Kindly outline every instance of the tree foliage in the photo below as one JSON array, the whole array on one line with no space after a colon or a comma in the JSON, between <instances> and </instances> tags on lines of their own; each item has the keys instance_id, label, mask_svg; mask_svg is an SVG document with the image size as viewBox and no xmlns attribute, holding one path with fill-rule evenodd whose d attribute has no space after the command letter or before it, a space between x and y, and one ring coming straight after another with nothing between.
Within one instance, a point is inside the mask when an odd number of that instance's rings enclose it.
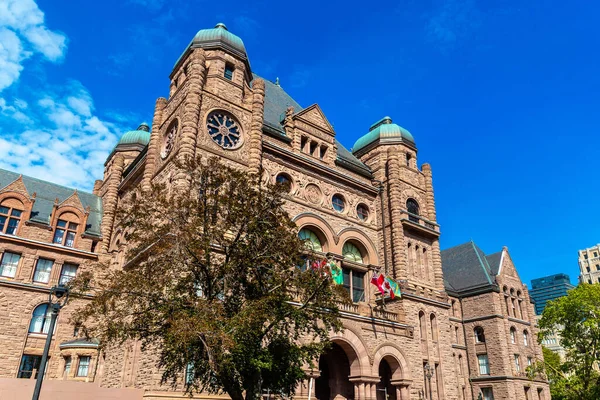
<instances>
[{"instance_id":1,"label":"tree foliage","mask_svg":"<svg viewBox=\"0 0 600 400\"><path fill-rule=\"evenodd\" d=\"M83 277L75 283L80 289L93 287L93 300L77 312L75 322L106 344L120 344L129 339L140 340L144 347L157 347L163 381L174 385L184 380L188 391L226 392L232 399L257 399L264 390L281 395L291 395L304 375L303 366L317 359L326 344L330 332L341 330L337 305L343 298L343 289L333 284L322 271L303 270L297 267L307 249L297 235L297 228L283 208L282 187L260 186L258 177L226 166L211 158L204 166L200 160L189 160L179 167L187 176L186 189L175 190L164 184L155 184L149 192L133 193L122 200L116 225L125 232L128 248L124 268L103 267L94 277Z\"/></svg>"},{"instance_id":2,"label":"tree foliage","mask_svg":"<svg viewBox=\"0 0 600 400\"><path fill-rule=\"evenodd\" d=\"M561 346L565 349L566 356L563 362L553 356L546 359L547 351L544 352L545 360L545 369L548 375L553 399L578 400L595 400L600 399L600 375L597 368L600 355L600 285L581 284L569 292L567 296L559 298L547 304L539 322L540 334L540 341L555 333L559 334Z\"/></svg>"}]
</instances>

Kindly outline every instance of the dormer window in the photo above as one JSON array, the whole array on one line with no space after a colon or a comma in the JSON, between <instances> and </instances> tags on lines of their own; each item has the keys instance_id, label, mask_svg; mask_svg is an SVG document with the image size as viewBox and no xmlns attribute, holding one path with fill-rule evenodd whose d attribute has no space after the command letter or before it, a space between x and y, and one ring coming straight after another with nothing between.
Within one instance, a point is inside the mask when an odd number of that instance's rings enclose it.
<instances>
[{"instance_id":1,"label":"dormer window","mask_svg":"<svg viewBox=\"0 0 600 400\"><path fill-rule=\"evenodd\" d=\"M77 231L78 224L74 222L70 222L62 219L58 219L53 240L53 243L57 244L61 244L67 247L74 247L75 239Z\"/></svg>"},{"instance_id":2,"label":"dormer window","mask_svg":"<svg viewBox=\"0 0 600 400\"><path fill-rule=\"evenodd\" d=\"M11 235L16 235L18 227L19 226L24 208L23 204L19 201L15 199L6 199L0 206L0 232Z\"/></svg>"},{"instance_id":3,"label":"dormer window","mask_svg":"<svg viewBox=\"0 0 600 400\"><path fill-rule=\"evenodd\" d=\"M233 80L233 76L234 68L233 64L227 63L225 65L224 77L229 80Z\"/></svg>"}]
</instances>

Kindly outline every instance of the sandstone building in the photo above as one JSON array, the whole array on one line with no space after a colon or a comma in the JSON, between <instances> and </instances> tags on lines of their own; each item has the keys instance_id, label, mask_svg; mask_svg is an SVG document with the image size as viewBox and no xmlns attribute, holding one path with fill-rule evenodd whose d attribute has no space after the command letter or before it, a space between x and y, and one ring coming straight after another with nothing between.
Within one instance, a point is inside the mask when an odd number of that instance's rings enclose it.
<instances>
[{"instance_id":1,"label":"sandstone building","mask_svg":"<svg viewBox=\"0 0 600 400\"><path fill-rule=\"evenodd\" d=\"M350 151L336 140L336 133L317 103L303 108L278 85L253 74L243 41L220 24L198 32L176 63L170 75L169 97L157 99L151 126L144 124L124 134L106 161L103 179L95 183L93 194L76 191L6 171L0 171L0 367L0 377L29 377L34 375L47 333L45 301L49 287L80 272L90 260L110 259L113 264L122 265L125 241L113 218L123 196L135 187L147 188L154 180L176 185L184 179L173 166L173 159L196 155L217 156L229 164L262 174L263 182L288 182L290 187L285 206L298 227L300 236L310 241L314 250L334 259L341 267L354 303L343 310L345 331L331 338L334 344L320 359L319 366L297 390L296 398L339 399L421 399L473 400L477 398L549 400L548 383L539 376L532 380L525 376L526 366L542 356L533 322L534 312L526 287L521 281L506 249L488 256L471 242L440 252L431 166L417 163L417 146L413 135L387 117L373 123ZM152 352L142 352L138 343L131 343L121 349L98 354L97 343L79 339L77 330L66 322L75 304L70 304L60 314L47 371L48 378L91 381L105 387L135 387L143 389L147 399L180 398L180 393L162 385ZM402 297L387 302L384 310L376 306L379 296L369 282L372 271L382 271L402 282ZM427 380L423 366L428 365L434 374Z\"/></svg>"},{"instance_id":2,"label":"sandstone building","mask_svg":"<svg viewBox=\"0 0 600 400\"><path fill-rule=\"evenodd\" d=\"M578 261L580 270L579 281L581 283L586 283L591 284L600 283L600 244L578 251Z\"/></svg>"}]
</instances>

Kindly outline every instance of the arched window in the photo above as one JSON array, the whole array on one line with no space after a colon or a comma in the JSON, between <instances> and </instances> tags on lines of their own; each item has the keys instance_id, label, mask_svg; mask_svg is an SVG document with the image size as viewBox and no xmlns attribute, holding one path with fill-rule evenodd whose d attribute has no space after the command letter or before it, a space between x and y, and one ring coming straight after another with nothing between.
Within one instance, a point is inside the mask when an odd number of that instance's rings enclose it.
<instances>
[{"instance_id":1,"label":"arched window","mask_svg":"<svg viewBox=\"0 0 600 400\"><path fill-rule=\"evenodd\" d=\"M53 239L53 243L57 244L61 244L67 247L74 247L75 241L76 236L79 224L79 219L77 215L70 212L66 212L61 214L56 224L55 231Z\"/></svg>"},{"instance_id":2,"label":"arched window","mask_svg":"<svg viewBox=\"0 0 600 400\"><path fill-rule=\"evenodd\" d=\"M524 344L525 346L529 346L529 341L528 334L527 330L524 330L523 333L523 338Z\"/></svg>"},{"instance_id":3,"label":"arched window","mask_svg":"<svg viewBox=\"0 0 600 400\"><path fill-rule=\"evenodd\" d=\"M363 258L361 253L357 246L350 242L346 242L343 247L342 252L345 259L358 263L363 263Z\"/></svg>"},{"instance_id":4,"label":"arched window","mask_svg":"<svg viewBox=\"0 0 600 400\"><path fill-rule=\"evenodd\" d=\"M298 235L300 239L304 241L306 246L309 250L321 252L323 251L322 244L320 240L316 234L311 230L307 228L302 228Z\"/></svg>"},{"instance_id":5,"label":"arched window","mask_svg":"<svg viewBox=\"0 0 600 400\"><path fill-rule=\"evenodd\" d=\"M424 312L420 311L419 314L419 322L420 334L421 340L425 340L426 338L426 327L425 316Z\"/></svg>"},{"instance_id":6,"label":"arched window","mask_svg":"<svg viewBox=\"0 0 600 400\"><path fill-rule=\"evenodd\" d=\"M476 343L485 343L485 339L484 330L482 327L476 327L474 330L475 339Z\"/></svg>"},{"instance_id":7,"label":"arched window","mask_svg":"<svg viewBox=\"0 0 600 400\"><path fill-rule=\"evenodd\" d=\"M436 318L435 314L432 313L430 316L431 333L431 337L432 341L437 341L438 339L438 331Z\"/></svg>"},{"instance_id":8,"label":"arched window","mask_svg":"<svg viewBox=\"0 0 600 400\"><path fill-rule=\"evenodd\" d=\"M29 333L35 333L48 334L50 322L51 318L51 310L48 306L48 304L41 304L34 309L31 320L29 328Z\"/></svg>"},{"instance_id":9,"label":"arched window","mask_svg":"<svg viewBox=\"0 0 600 400\"><path fill-rule=\"evenodd\" d=\"M512 344L515 344L516 342L516 329L513 327L511 327L510 330L510 339Z\"/></svg>"},{"instance_id":10,"label":"arched window","mask_svg":"<svg viewBox=\"0 0 600 400\"><path fill-rule=\"evenodd\" d=\"M418 219L419 211L419 206L416 200L409 198L406 203L406 207L409 214L409 220L413 222L419 222L419 217Z\"/></svg>"},{"instance_id":11,"label":"arched window","mask_svg":"<svg viewBox=\"0 0 600 400\"><path fill-rule=\"evenodd\" d=\"M283 173L281 173L276 176L276 183L279 185L283 186L284 189L289 193L291 189L291 179L288 174Z\"/></svg>"},{"instance_id":12,"label":"arched window","mask_svg":"<svg viewBox=\"0 0 600 400\"><path fill-rule=\"evenodd\" d=\"M24 206L22 202L14 198L10 198L3 200L0 206L0 232L11 235L16 235L18 227L21 221L22 214L24 210Z\"/></svg>"}]
</instances>

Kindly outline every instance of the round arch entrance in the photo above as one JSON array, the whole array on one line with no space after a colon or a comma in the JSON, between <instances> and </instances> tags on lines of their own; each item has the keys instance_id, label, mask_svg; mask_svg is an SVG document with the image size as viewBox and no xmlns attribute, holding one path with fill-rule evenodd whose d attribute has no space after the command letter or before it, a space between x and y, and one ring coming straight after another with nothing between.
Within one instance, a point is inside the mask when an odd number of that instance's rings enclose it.
<instances>
[{"instance_id":1,"label":"round arch entrance","mask_svg":"<svg viewBox=\"0 0 600 400\"><path fill-rule=\"evenodd\" d=\"M315 382L315 397L319 400L355 399L354 388L354 384L349 381L351 370L351 362L344 348L339 344L334 342L320 357L319 362L319 367L320 375Z\"/></svg>"}]
</instances>

